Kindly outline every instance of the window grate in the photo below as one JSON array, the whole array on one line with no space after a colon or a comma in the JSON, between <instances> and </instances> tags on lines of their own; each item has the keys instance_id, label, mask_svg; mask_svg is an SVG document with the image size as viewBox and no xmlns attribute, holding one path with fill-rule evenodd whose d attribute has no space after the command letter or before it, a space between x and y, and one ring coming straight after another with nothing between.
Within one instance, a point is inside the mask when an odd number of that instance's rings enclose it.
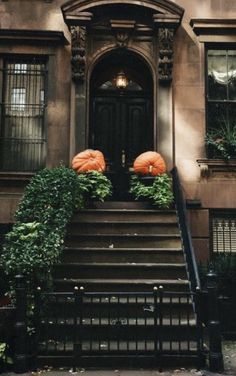
<instances>
[{"instance_id":1,"label":"window grate","mask_svg":"<svg viewBox=\"0 0 236 376\"><path fill-rule=\"evenodd\" d=\"M0 144L1 162L1 170L8 171L35 171L45 166L46 148L45 116L46 100L46 78L47 74L45 61L36 58L26 59L9 59L4 62L4 66L2 70L3 86L1 108Z\"/></svg>"},{"instance_id":2,"label":"window grate","mask_svg":"<svg viewBox=\"0 0 236 376\"><path fill-rule=\"evenodd\" d=\"M212 228L213 252L220 252L229 253L236 252L236 216L231 218L222 216L218 216L213 218L212 223Z\"/></svg>"}]
</instances>

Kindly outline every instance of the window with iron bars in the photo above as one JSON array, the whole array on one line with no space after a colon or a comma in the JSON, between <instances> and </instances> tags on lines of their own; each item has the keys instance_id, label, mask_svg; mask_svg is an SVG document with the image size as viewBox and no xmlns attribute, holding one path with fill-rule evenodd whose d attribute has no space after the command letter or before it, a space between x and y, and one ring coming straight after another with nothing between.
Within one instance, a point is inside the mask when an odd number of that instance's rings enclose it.
<instances>
[{"instance_id":1,"label":"window with iron bars","mask_svg":"<svg viewBox=\"0 0 236 376\"><path fill-rule=\"evenodd\" d=\"M236 253L236 212L228 212L224 213L213 213L211 222L212 224L211 228L212 232L212 247L213 253Z\"/></svg>"},{"instance_id":2,"label":"window with iron bars","mask_svg":"<svg viewBox=\"0 0 236 376\"><path fill-rule=\"evenodd\" d=\"M0 138L0 169L3 171L37 171L45 166L46 150L45 116L46 100L46 81L47 77L46 60L34 57L22 58L5 58L1 72L2 76L1 111Z\"/></svg>"}]
</instances>

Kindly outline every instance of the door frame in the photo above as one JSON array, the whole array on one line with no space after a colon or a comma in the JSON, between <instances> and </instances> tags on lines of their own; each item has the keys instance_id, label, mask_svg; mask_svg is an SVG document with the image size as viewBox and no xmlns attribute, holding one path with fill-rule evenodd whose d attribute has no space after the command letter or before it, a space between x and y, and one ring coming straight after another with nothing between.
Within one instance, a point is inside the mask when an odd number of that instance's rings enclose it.
<instances>
[{"instance_id":1,"label":"door frame","mask_svg":"<svg viewBox=\"0 0 236 376\"><path fill-rule=\"evenodd\" d=\"M143 62L150 74L152 81L151 96L152 94L152 111L153 115L152 117L153 141L153 149L158 150L157 125L157 85L157 81L156 68L152 61L148 57L142 49L130 47L125 49L129 52L134 54L139 60ZM94 70L99 63L110 54L117 51L119 49L113 46L111 47L105 47L95 53L91 62L88 68L87 75L86 105L86 136L85 134L87 147L90 141L89 139L89 135L91 119L91 100L92 96L91 89L91 80Z\"/></svg>"},{"instance_id":2,"label":"door frame","mask_svg":"<svg viewBox=\"0 0 236 376\"><path fill-rule=\"evenodd\" d=\"M157 150L158 147L157 142L157 108L156 104L157 100L156 79L155 67L153 66L151 61L144 55L143 50L142 52L137 49L131 48L126 48L127 52L132 54L145 66L151 79L152 87L150 87L150 92L140 92L139 97L150 98L151 108L151 118L152 138L153 150ZM110 48L110 47L103 50L105 51L100 51L95 55L91 64L88 69L87 82L87 109L86 116L87 120L86 125L86 143L89 148L89 146L91 141L90 136L90 132L92 128L92 107L94 95L91 90L91 82L92 76L97 65L103 61L107 57L113 53L117 53L119 49L114 47ZM130 96L136 98L136 95L132 95L131 91ZM104 98L106 96L105 91L103 94ZM115 94L110 94L115 96Z\"/></svg>"}]
</instances>

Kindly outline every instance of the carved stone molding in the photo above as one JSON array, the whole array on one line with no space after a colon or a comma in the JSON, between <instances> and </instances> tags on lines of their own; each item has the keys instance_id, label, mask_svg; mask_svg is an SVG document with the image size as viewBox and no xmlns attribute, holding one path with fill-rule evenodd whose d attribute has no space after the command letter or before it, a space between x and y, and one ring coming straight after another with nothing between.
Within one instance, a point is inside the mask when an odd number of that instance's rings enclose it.
<instances>
[{"instance_id":1,"label":"carved stone molding","mask_svg":"<svg viewBox=\"0 0 236 376\"><path fill-rule=\"evenodd\" d=\"M159 28L158 32L159 46L159 65L158 69L159 77L159 81L163 83L172 81L173 56L173 47L174 29L170 28Z\"/></svg>"},{"instance_id":2,"label":"carved stone molding","mask_svg":"<svg viewBox=\"0 0 236 376\"><path fill-rule=\"evenodd\" d=\"M130 36L128 32L124 31L118 31L116 34L116 43L117 47L127 47L129 39Z\"/></svg>"},{"instance_id":3,"label":"carved stone molding","mask_svg":"<svg viewBox=\"0 0 236 376\"><path fill-rule=\"evenodd\" d=\"M114 32L115 33L116 43L117 47L127 47L131 34L131 33L134 29L136 24L135 20L117 20L111 19L110 22L111 28Z\"/></svg>"},{"instance_id":4,"label":"carved stone molding","mask_svg":"<svg viewBox=\"0 0 236 376\"><path fill-rule=\"evenodd\" d=\"M71 52L72 56L71 59L72 75L72 79L77 83L81 83L83 82L85 77L86 57L86 28L81 26L71 26L70 30L71 34L71 45L72 43Z\"/></svg>"},{"instance_id":5,"label":"carved stone molding","mask_svg":"<svg viewBox=\"0 0 236 376\"><path fill-rule=\"evenodd\" d=\"M234 159L230 160L214 159L210 159L204 158L206 159L197 159L197 162L200 168L201 177L205 179L211 178L220 179L235 179L236 175L236 160Z\"/></svg>"}]
</instances>

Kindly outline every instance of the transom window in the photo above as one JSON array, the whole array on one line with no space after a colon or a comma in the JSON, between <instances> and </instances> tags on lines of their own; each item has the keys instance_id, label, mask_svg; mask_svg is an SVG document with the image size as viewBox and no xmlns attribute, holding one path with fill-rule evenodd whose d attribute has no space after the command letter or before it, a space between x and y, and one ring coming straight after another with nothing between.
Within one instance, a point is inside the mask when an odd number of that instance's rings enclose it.
<instances>
[{"instance_id":1,"label":"transom window","mask_svg":"<svg viewBox=\"0 0 236 376\"><path fill-rule=\"evenodd\" d=\"M6 171L35 171L45 166L45 146L46 142L45 129L46 87L46 63L44 59L34 57L22 58L14 57L16 58L6 58L1 71L2 75L2 99L1 103L0 146L0 158L1 162L0 169Z\"/></svg>"}]
</instances>

